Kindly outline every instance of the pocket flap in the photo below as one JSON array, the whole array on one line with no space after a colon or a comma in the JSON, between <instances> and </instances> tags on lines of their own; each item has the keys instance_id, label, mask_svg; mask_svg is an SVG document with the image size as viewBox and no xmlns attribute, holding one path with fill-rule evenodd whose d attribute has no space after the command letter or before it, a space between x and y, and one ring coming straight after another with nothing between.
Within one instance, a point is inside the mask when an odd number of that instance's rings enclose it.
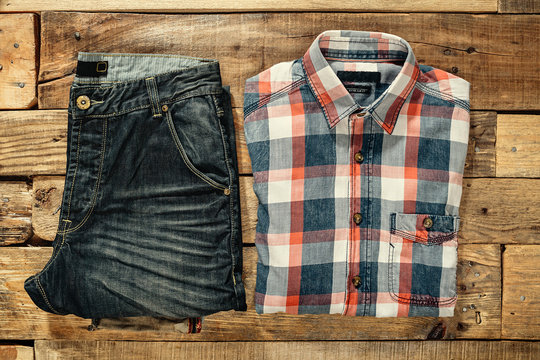
<instances>
[{"instance_id":1,"label":"pocket flap","mask_svg":"<svg viewBox=\"0 0 540 360\"><path fill-rule=\"evenodd\" d=\"M413 241L423 243L427 245L431 245L440 244L452 240L456 238L456 234L459 228L459 216L445 215L417 214L413 214L391 213L391 234L398 235Z\"/></svg>"}]
</instances>

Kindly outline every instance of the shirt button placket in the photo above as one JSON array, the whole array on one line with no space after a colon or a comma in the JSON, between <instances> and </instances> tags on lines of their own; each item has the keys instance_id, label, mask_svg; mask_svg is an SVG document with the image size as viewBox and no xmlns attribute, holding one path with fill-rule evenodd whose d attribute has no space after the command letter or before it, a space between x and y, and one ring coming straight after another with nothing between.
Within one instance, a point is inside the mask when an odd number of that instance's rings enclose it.
<instances>
[{"instance_id":1,"label":"shirt button placket","mask_svg":"<svg viewBox=\"0 0 540 360\"><path fill-rule=\"evenodd\" d=\"M352 210L353 214L351 219L357 228L363 222L363 217L360 212L360 206L359 201L356 200L360 198L361 194L354 183L355 179L361 175L360 165L364 162L364 155L361 150L361 144L358 143L355 150L355 143L351 144L354 152L353 157L353 166L355 167L353 181L353 191L352 195L355 200L354 203ZM365 113L355 113L350 116L353 129L353 138L355 138L359 135L362 136L363 130L362 122L360 120L364 117ZM362 283L362 279L361 274L352 272L350 279L351 292L356 291L361 291ZM351 259L352 263L357 262L359 267L360 255L359 239L352 238L353 242L357 244L356 249L353 249L354 253L353 257ZM361 304L359 300L358 303L350 305L356 305L358 310L356 311L364 312L360 308ZM357 298L360 299L360 293Z\"/></svg>"}]
</instances>

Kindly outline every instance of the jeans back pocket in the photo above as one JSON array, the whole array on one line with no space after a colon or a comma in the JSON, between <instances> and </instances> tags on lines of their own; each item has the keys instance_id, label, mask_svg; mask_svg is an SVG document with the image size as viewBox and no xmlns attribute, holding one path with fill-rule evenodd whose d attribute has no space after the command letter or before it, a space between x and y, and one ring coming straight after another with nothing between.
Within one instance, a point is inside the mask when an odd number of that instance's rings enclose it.
<instances>
[{"instance_id":1,"label":"jeans back pocket","mask_svg":"<svg viewBox=\"0 0 540 360\"><path fill-rule=\"evenodd\" d=\"M390 296L394 301L404 304L436 307L452 305L457 299L456 286L457 249L458 246L457 235L459 225L459 216L446 215L413 214L392 213L390 217L390 244L388 266L389 286Z\"/></svg>"}]
</instances>

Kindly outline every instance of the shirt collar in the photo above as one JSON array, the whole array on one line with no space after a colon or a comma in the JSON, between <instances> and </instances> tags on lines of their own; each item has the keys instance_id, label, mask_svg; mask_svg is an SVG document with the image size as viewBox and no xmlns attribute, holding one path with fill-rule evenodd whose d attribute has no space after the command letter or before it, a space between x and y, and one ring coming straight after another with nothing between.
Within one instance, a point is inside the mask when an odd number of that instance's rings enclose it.
<instances>
[{"instance_id":1,"label":"shirt collar","mask_svg":"<svg viewBox=\"0 0 540 360\"><path fill-rule=\"evenodd\" d=\"M326 56L336 58L366 60L384 60L395 56L405 59L401 70L387 89L371 104L362 110L371 115L387 133L391 134L395 125L399 112L413 89L420 71L414 54L408 42L397 36L380 32L330 30L320 34L315 40L302 58L302 63L310 85L318 101L322 107L330 128L334 127L339 121L347 117L360 108L328 63Z\"/></svg>"}]
</instances>

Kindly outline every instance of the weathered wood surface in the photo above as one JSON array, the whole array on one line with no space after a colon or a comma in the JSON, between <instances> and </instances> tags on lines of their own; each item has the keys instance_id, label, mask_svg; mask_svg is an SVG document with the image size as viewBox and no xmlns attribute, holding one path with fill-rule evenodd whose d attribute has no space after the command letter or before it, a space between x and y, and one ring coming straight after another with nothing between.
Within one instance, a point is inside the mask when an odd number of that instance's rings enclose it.
<instances>
[{"instance_id":1,"label":"weathered wood surface","mask_svg":"<svg viewBox=\"0 0 540 360\"><path fill-rule=\"evenodd\" d=\"M540 243L540 214L536 209L540 208L540 180L536 179L464 179L462 203L460 212L461 218L459 240L461 244L480 243ZM60 204L64 183L64 177L35 177L34 182L34 192L32 222L35 234L46 240L53 240L56 232L59 214L54 213ZM257 218L257 211L258 201L253 191L253 177L241 176L240 181L242 230L244 243L254 243ZM523 189L529 189L528 193L524 193ZM506 194L501 196L493 194Z\"/></svg>"},{"instance_id":2,"label":"weathered wood surface","mask_svg":"<svg viewBox=\"0 0 540 360\"><path fill-rule=\"evenodd\" d=\"M10 109L29 108L37 103L36 88L37 84L37 31L37 15L33 14L0 14L0 42L1 46L0 57L0 109Z\"/></svg>"},{"instance_id":3,"label":"weathered wood surface","mask_svg":"<svg viewBox=\"0 0 540 360\"><path fill-rule=\"evenodd\" d=\"M61 341L39 340L35 344L36 360L57 360L77 358L86 359L114 360L128 358L132 360L155 359L163 359L224 360L228 359L245 360L261 359L272 360L294 359L299 360L356 360L360 358L372 360L414 360L418 359L491 360L535 360L540 353L540 342L482 341L431 341L427 342L411 341L400 341L296 342L236 342L232 343L162 342L91 341Z\"/></svg>"},{"instance_id":4,"label":"weathered wood surface","mask_svg":"<svg viewBox=\"0 0 540 360\"><path fill-rule=\"evenodd\" d=\"M513 339L540 339L540 246L536 245L513 245L507 247L503 254L503 264L504 268L503 285L504 292L502 302L502 333L504 338Z\"/></svg>"},{"instance_id":5,"label":"weathered wood surface","mask_svg":"<svg viewBox=\"0 0 540 360\"><path fill-rule=\"evenodd\" d=\"M478 0L474 1L458 0L451 2L442 0L426 1L404 0L406 1L392 0L379 1L375 0L342 0L338 2L326 1L315 1L303 0L292 3L286 0L224 0L213 2L199 0L185 0L181 2L173 0L162 0L158 2L149 2L145 0L121 0L107 1L99 0L91 2L75 2L67 0L34 0L30 3L23 0L12 0L0 3L0 11L44 11L48 10L77 11L102 11L151 12L235 12L262 11L344 11L350 12L367 11L416 12L493 12L497 11L497 0Z\"/></svg>"},{"instance_id":6,"label":"weathered wood surface","mask_svg":"<svg viewBox=\"0 0 540 360\"><path fill-rule=\"evenodd\" d=\"M496 174L495 169L496 149L495 151L497 115L495 112L477 112L475 111L470 114L470 127L468 149L464 169L464 176L469 177L495 177Z\"/></svg>"},{"instance_id":7,"label":"weathered wood surface","mask_svg":"<svg viewBox=\"0 0 540 360\"><path fill-rule=\"evenodd\" d=\"M51 176L38 176L33 179L32 219L32 228L35 235L40 238L53 241L56 234L60 213L59 208L61 204L64 186L65 177Z\"/></svg>"},{"instance_id":8,"label":"weathered wood surface","mask_svg":"<svg viewBox=\"0 0 540 360\"><path fill-rule=\"evenodd\" d=\"M23 182L15 181L2 181L0 184L0 246L22 243L32 237L31 211L31 205L32 197L31 186Z\"/></svg>"},{"instance_id":9,"label":"weathered wood surface","mask_svg":"<svg viewBox=\"0 0 540 360\"><path fill-rule=\"evenodd\" d=\"M5 360L34 360L34 348L30 346L14 345L0 345L0 359Z\"/></svg>"},{"instance_id":10,"label":"weathered wood surface","mask_svg":"<svg viewBox=\"0 0 540 360\"><path fill-rule=\"evenodd\" d=\"M67 137L67 111L50 111L34 110L30 111L0 111L0 176L27 175L65 172Z\"/></svg>"},{"instance_id":11,"label":"weathered wood surface","mask_svg":"<svg viewBox=\"0 0 540 360\"><path fill-rule=\"evenodd\" d=\"M533 15L410 14L299 13L295 14L272 13L181 15L129 14L125 13L74 13L42 12L40 72L39 100L40 108L67 107L66 90L61 90L70 83L63 78L75 72L77 51L161 53L174 53L219 59L224 84L231 85L233 107L242 107L244 83L246 79L279 62L292 60L302 56L318 34L327 29L344 29L375 30L395 34L407 40L413 48L419 63L431 65L456 74L472 83L471 96L471 108L497 110L534 110L540 108L540 79L524 69L535 69L540 55L537 39L540 28L539 16ZM75 38L74 33L79 31L80 41Z\"/></svg>"},{"instance_id":12,"label":"weathered wood surface","mask_svg":"<svg viewBox=\"0 0 540 360\"><path fill-rule=\"evenodd\" d=\"M500 114L497 116L496 165L496 175L499 177L532 177L536 178L540 177L540 115L516 115Z\"/></svg>"},{"instance_id":13,"label":"weathered wood surface","mask_svg":"<svg viewBox=\"0 0 540 360\"><path fill-rule=\"evenodd\" d=\"M67 137L67 110L35 110L25 112L21 111L0 112L0 175L28 175L51 174L65 174ZM469 146L465 168L465 176L472 177L490 177L495 176L495 137L496 115L492 112L472 112ZM243 110L236 107L233 111L235 122L239 174L250 174L252 170L243 129ZM513 166L510 162L507 166Z\"/></svg>"},{"instance_id":14,"label":"weathered wood surface","mask_svg":"<svg viewBox=\"0 0 540 360\"><path fill-rule=\"evenodd\" d=\"M540 179L463 179L463 193L461 201L460 212L461 217L459 239L461 243L476 243L529 244L540 243Z\"/></svg>"},{"instance_id":15,"label":"weathered wood surface","mask_svg":"<svg viewBox=\"0 0 540 360\"><path fill-rule=\"evenodd\" d=\"M503 13L540 13L540 1L536 0L499 0L499 7L498 12Z\"/></svg>"},{"instance_id":16,"label":"weathered wood surface","mask_svg":"<svg viewBox=\"0 0 540 360\"><path fill-rule=\"evenodd\" d=\"M459 293L455 316L450 318L431 318L425 317L395 318L349 317L334 315L307 315L297 316L282 314L256 315L253 302L257 256L255 247L244 248L244 274L248 303L248 312L223 312L209 316L204 319L202 334L185 335L175 331L172 323L151 321L147 318L103 319L96 331L87 331L89 320L76 317L54 315L38 309L23 290L23 283L26 278L41 270L51 255L51 248L38 247L32 248L4 248L0 253L0 339L60 339L83 340L132 340L151 341L162 340L215 341L311 340L361 340L438 339L467 338L500 339L501 290L500 283L500 249L498 245L463 245L459 249L458 288Z\"/></svg>"}]
</instances>

